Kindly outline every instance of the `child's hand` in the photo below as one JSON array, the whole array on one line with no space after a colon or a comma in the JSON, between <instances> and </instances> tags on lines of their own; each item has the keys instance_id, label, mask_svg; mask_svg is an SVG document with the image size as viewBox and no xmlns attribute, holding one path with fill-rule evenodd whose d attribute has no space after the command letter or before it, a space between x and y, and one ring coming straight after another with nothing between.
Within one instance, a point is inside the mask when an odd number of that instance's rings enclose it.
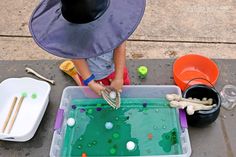
<instances>
[{"instance_id":1,"label":"child's hand","mask_svg":"<svg viewBox=\"0 0 236 157\"><path fill-rule=\"evenodd\" d=\"M112 81L110 86L118 91L118 92L122 92L123 83L123 79L115 79Z\"/></svg>"},{"instance_id":2,"label":"child's hand","mask_svg":"<svg viewBox=\"0 0 236 157\"><path fill-rule=\"evenodd\" d=\"M101 96L101 91L105 90L105 87L101 85L100 84L95 82L96 81L91 81L88 85L97 95Z\"/></svg>"}]
</instances>

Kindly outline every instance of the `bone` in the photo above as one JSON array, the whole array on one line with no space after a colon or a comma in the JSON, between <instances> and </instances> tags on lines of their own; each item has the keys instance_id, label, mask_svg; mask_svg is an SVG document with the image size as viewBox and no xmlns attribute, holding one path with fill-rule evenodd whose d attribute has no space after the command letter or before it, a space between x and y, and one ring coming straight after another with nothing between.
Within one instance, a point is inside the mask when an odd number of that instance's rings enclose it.
<instances>
[{"instance_id":1,"label":"bone","mask_svg":"<svg viewBox=\"0 0 236 157\"><path fill-rule=\"evenodd\" d=\"M31 73L38 77L39 78L50 83L54 85L55 83L55 81L53 80L48 79L45 77L41 75L32 69L27 67L25 69L27 73Z\"/></svg>"},{"instance_id":2,"label":"bone","mask_svg":"<svg viewBox=\"0 0 236 157\"><path fill-rule=\"evenodd\" d=\"M210 106L202 105L195 106L189 105L187 107L187 113L188 115L192 115L196 112L194 111L205 110L211 110L215 105L216 104Z\"/></svg>"},{"instance_id":3,"label":"bone","mask_svg":"<svg viewBox=\"0 0 236 157\"><path fill-rule=\"evenodd\" d=\"M189 115L193 115L195 111L204 110L209 110L213 108L214 106L215 108L215 104L210 106L205 105L197 103L190 102L186 101L171 101L170 104L171 107L179 108L184 109L186 106L187 108L187 114Z\"/></svg>"},{"instance_id":4,"label":"bone","mask_svg":"<svg viewBox=\"0 0 236 157\"><path fill-rule=\"evenodd\" d=\"M187 105L186 103L181 103L178 101L171 101L170 104L171 107L175 108L179 108L183 109L188 106Z\"/></svg>"},{"instance_id":5,"label":"bone","mask_svg":"<svg viewBox=\"0 0 236 157\"><path fill-rule=\"evenodd\" d=\"M186 110L188 115L193 115L195 111L193 106L189 105Z\"/></svg>"},{"instance_id":6,"label":"bone","mask_svg":"<svg viewBox=\"0 0 236 157\"><path fill-rule=\"evenodd\" d=\"M212 105L213 103L213 99L212 99L204 100L206 99L202 100L196 99L197 98L191 99L193 98L189 99L183 98L179 95L175 94L167 94L166 96L167 100L172 101L183 101L195 103L207 105Z\"/></svg>"}]
</instances>

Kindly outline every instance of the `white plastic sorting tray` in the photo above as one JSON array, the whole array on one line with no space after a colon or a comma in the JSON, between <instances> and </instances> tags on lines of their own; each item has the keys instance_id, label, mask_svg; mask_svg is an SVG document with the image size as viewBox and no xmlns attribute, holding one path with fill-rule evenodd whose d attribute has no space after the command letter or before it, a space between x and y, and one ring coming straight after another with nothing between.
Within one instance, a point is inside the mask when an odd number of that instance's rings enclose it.
<instances>
[{"instance_id":1,"label":"white plastic sorting tray","mask_svg":"<svg viewBox=\"0 0 236 157\"><path fill-rule=\"evenodd\" d=\"M40 123L48 104L49 100L49 95L51 88L49 84L45 82L30 78L24 77L26 78L10 78L3 81L0 85L0 139L8 141L20 141L22 142L31 139L34 135ZM11 106L14 97L17 96L18 98L17 102L13 111L14 112L22 94L27 95L24 99L15 121L10 133L7 135L6 131L3 134L1 131L3 125ZM9 122L6 129L7 131L9 126L10 121ZM32 98L32 94L35 96ZM13 113L11 117L13 117Z\"/></svg>"}]
</instances>

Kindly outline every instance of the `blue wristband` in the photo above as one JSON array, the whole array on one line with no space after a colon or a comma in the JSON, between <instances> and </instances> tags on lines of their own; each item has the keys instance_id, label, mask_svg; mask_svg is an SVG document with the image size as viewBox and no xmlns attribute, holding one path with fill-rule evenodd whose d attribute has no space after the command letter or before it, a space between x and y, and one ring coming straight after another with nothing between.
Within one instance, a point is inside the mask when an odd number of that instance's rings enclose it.
<instances>
[{"instance_id":1,"label":"blue wristband","mask_svg":"<svg viewBox=\"0 0 236 157\"><path fill-rule=\"evenodd\" d=\"M84 85L88 86L88 85L91 81L95 79L95 77L93 73L90 77L85 80L83 80Z\"/></svg>"}]
</instances>

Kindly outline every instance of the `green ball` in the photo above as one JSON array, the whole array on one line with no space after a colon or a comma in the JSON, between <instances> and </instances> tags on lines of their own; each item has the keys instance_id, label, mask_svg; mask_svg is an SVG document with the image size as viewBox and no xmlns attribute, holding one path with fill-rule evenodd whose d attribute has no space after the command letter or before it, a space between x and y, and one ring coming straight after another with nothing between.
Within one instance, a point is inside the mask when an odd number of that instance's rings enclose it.
<instances>
[{"instance_id":1,"label":"green ball","mask_svg":"<svg viewBox=\"0 0 236 157\"><path fill-rule=\"evenodd\" d=\"M148 72L148 68L145 66L139 66L138 71L138 73L139 77L144 78L147 76Z\"/></svg>"},{"instance_id":2,"label":"green ball","mask_svg":"<svg viewBox=\"0 0 236 157\"><path fill-rule=\"evenodd\" d=\"M99 107L102 107L102 104L98 104L95 106Z\"/></svg>"},{"instance_id":3,"label":"green ball","mask_svg":"<svg viewBox=\"0 0 236 157\"><path fill-rule=\"evenodd\" d=\"M110 154L114 155L116 153L116 149L115 148L111 148L110 150Z\"/></svg>"},{"instance_id":4,"label":"green ball","mask_svg":"<svg viewBox=\"0 0 236 157\"><path fill-rule=\"evenodd\" d=\"M82 145L78 145L77 147L78 149L82 149L84 147Z\"/></svg>"},{"instance_id":5,"label":"green ball","mask_svg":"<svg viewBox=\"0 0 236 157\"><path fill-rule=\"evenodd\" d=\"M96 143L98 142L94 140L92 143L94 145L98 144Z\"/></svg>"},{"instance_id":6,"label":"green ball","mask_svg":"<svg viewBox=\"0 0 236 157\"><path fill-rule=\"evenodd\" d=\"M88 109L87 113L90 114L94 113L93 112L93 110L92 109Z\"/></svg>"},{"instance_id":7,"label":"green ball","mask_svg":"<svg viewBox=\"0 0 236 157\"><path fill-rule=\"evenodd\" d=\"M121 136L117 133L114 133L113 136L113 138L117 139Z\"/></svg>"}]
</instances>

